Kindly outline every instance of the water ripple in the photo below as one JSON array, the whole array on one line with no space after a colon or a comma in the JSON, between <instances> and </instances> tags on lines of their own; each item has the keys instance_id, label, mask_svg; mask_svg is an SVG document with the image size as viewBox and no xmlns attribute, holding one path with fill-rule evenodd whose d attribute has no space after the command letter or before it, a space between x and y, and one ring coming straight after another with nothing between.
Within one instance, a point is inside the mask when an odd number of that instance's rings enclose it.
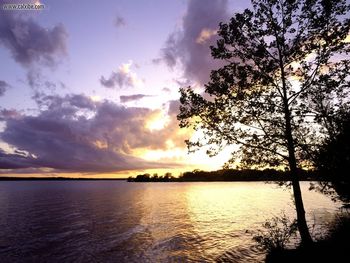
<instances>
[{"instance_id":1,"label":"water ripple","mask_svg":"<svg viewBox=\"0 0 350 263\"><path fill-rule=\"evenodd\" d=\"M282 210L291 217L295 216L290 192L262 183L151 183L147 184L103 181L69 182L0 182L0 227L2 231L0 238L0 262L144 262L262 262L265 254L257 248L251 237L265 220L277 214ZM308 220L313 224L315 220L319 228L314 231L319 233L327 223L331 221L338 207L326 197L316 193L304 191L305 206L308 212ZM308 185L303 185L303 190L307 189Z\"/></svg>"}]
</instances>

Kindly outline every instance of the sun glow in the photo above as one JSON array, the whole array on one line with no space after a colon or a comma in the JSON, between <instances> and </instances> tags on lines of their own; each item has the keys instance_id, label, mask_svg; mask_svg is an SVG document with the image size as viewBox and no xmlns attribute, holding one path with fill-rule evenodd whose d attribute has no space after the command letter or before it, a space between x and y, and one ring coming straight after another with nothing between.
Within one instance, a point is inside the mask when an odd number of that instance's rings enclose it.
<instances>
[{"instance_id":1,"label":"sun glow","mask_svg":"<svg viewBox=\"0 0 350 263\"><path fill-rule=\"evenodd\" d=\"M108 146L107 142L99 140L96 141L92 143L99 149L107 149L108 147Z\"/></svg>"},{"instance_id":2,"label":"sun glow","mask_svg":"<svg viewBox=\"0 0 350 263\"><path fill-rule=\"evenodd\" d=\"M102 100L100 96L96 95L92 95L94 96L90 96L90 99L94 102L98 102Z\"/></svg>"},{"instance_id":3,"label":"sun glow","mask_svg":"<svg viewBox=\"0 0 350 263\"><path fill-rule=\"evenodd\" d=\"M151 161L170 160L172 161L179 160L183 159L184 156L186 156L186 151L182 150L184 149L174 148L176 149L166 150L151 150L145 151L142 155L142 157L146 160Z\"/></svg>"},{"instance_id":4,"label":"sun glow","mask_svg":"<svg viewBox=\"0 0 350 263\"><path fill-rule=\"evenodd\" d=\"M158 113L153 115L147 122L145 127L151 131L157 130L161 130L165 128L165 126L170 122L169 117L160 111Z\"/></svg>"}]
</instances>

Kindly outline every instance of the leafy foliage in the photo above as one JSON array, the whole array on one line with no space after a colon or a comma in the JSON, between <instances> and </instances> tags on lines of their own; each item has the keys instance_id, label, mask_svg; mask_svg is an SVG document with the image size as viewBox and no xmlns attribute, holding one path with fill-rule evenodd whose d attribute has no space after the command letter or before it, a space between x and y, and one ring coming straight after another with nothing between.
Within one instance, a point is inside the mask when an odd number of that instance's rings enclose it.
<instances>
[{"instance_id":1,"label":"leafy foliage","mask_svg":"<svg viewBox=\"0 0 350 263\"><path fill-rule=\"evenodd\" d=\"M239 160L244 167L288 166L295 155L296 162L301 166L307 167L314 152L324 135L326 119L344 105L349 103L348 96L350 81L348 75L350 69L349 56L349 42L344 41L349 34L350 22L343 16L350 10L345 1L317 0L252 0L253 9L235 14L228 23L221 23L218 33L220 38L212 49L212 57L226 62L225 66L211 72L211 80L205 87L205 91L210 97L195 93L190 87L181 89L181 104L179 118L181 127L192 127L203 132L203 137L195 141L186 141L191 151L204 146L209 147L207 153L214 156L228 145L238 145L227 165L231 165Z\"/></svg>"},{"instance_id":2,"label":"leafy foliage","mask_svg":"<svg viewBox=\"0 0 350 263\"><path fill-rule=\"evenodd\" d=\"M324 180L325 181L319 183L319 187L315 186L318 190L324 193L332 195L335 199L337 197L344 201L350 202L350 179L348 173L350 169L350 109L344 109L336 115L329 119L329 136L324 144L320 148L316 155L315 162L315 166Z\"/></svg>"},{"instance_id":3,"label":"leafy foliage","mask_svg":"<svg viewBox=\"0 0 350 263\"><path fill-rule=\"evenodd\" d=\"M257 236L256 234L253 238L258 244L261 248L268 251L285 249L286 245L289 243L291 237L295 235L297 230L297 225L296 220L292 221L284 214L279 217L274 217L270 220L265 222L263 226L265 230L259 230Z\"/></svg>"}]
</instances>

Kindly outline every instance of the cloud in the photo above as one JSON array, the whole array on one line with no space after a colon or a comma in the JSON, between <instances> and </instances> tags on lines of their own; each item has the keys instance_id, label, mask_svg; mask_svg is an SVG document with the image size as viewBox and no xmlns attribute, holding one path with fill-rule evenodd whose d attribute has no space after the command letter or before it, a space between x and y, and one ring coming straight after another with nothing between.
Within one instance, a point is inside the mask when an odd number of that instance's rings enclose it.
<instances>
[{"instance_id":1,"label":"cloud","mask_svg":"<svg viewBox=\"0 0 350 263\"><path fill-rule=\"evenodd\" d=\"M155 65L158 65L163 61L162 58L155 58L150 61Z\"/></svg>"},{"instance_id":2,"label":"cloud","mask_svg":"<svg viewBox=\"0 0 350 263\"><path fill-rule=\"evenodd\" d=\"M10 118L13 118L14 119L20 116L20 114L17 110L11 109L12 110L7 109L3 109L1 110L0 111L0 121L5 121Z\"/></svg>"},{"instance_id":3,"label":"cloud","mask_svg":"<svg viewBox=\"0 0 350 263\"><path fill-rule=\"evenodd\" d=\"M6 81L0 80L0 96L3 96L4 95L6 91L10 86Z\"/></svg>"},{"instance_id":4,"label":"cloud","mask_svg":"<svg viewBox=\"0 0 350 263\"><path fill-rule=\"evenodd\" d=\"M1 120L6 122L5 128L0 134L1 140L12 147L17 152L8 153L0 151L0 169L21 169L30 168L51 169L56 172L113 172L137 169L168 168L179 166L176 162L155 162L147 161L139 157L134 152L152 150L166 150L170 148L166 141L172 140L173 147L184 147L183 141L188 135L180 134L176 117L173 113L169 116L169 120L161 129L153 130L149 129L148 124L161 114L161 110L153 110L145 108L126 108L109 101L94 101L87 96L74 94L63 96L48 96L41 94L36 94L35 100L41 108L40 112L35 116L21 114L17 112L3 111L1 115ZM171 112L175 111L173 104Z\"/></svg>"},{"instance_id":5,"label":"cloud","mask_svg":"<svg viewBox=\"0 0 350 263\"><path fill-rule=\"evenodd\" d=\"M168 38L165 44L165 48L164 48L161 50L162 54L162 58L165 62L169 68L173 69L177 63L178 58L181 58L181 48L180 39L176 39L177 35L176 33L172 33Z\"/></svg>"},{"instance_id":6,"label":"cloud","mask_svg":"<svg viewBox=\"0 0 350 263\"><path fill-rule=\"evenodd\" d=\"M0 151L0 167L5 167L11 169L18 169L23 168L34 167L34 163L32 163L34 160L35 159L31 156L24 156L20 154L17 153L13 154L9 154L5 153L1 148Z\"/></svg>"},{"instance_id":7,"label":"cloud","mask_svg":"<svg viewBox=\"0 0 350 263\"><path fill-rule=\"evenodd\" d=\"M152 95L138 94L134 94L132 95L124 96L120 96L120 102L123 103L124 103L132 101L136 101L146 97L152 97Z\"/></svg>"},{"instance_id":8,"label":"cloud","mask_svg":"<svg viewBox=\"0 0 350 263\"><path fill-rule=\"evenodd\" d=\"M212 38L213 35L214 37L217 33L217 30L215 30L204 28L200 33L196 40L196 43L199 44L204 44Z\"/></svg>"},{"instance_id":9,"label":"cloud","mask_svg":"<svg viewBox=\"0 0 350 263\"><path fill-rule=\"evenodd\" d=\"M112 72L108 79L103 76L101 76L100 81L101 85L102 85L107 88L113 88L117 87L121 88L126 87L133 87L141 85L143 81L137 77L136 73L135 73L131 71L132 61L128 61L130 62L121 65L117 71L118 72Z\"/></svg>"},{"instance_id":10,"label":"cloud","mask_svg":"<svg viewBox=\"0 0 350 263\"><path fill-rule=\"evenodd\" d=\"M118 28L120 28L126 26L126 21L124 17L118 15L118 17L117 15L114 21L114 25Z\"/></svg>"},{"instance_id":11,"label":"cloud","mask_svg":"<svg viewBox=\"0 0 350 263\"><path fill-rule=\"evenodd\" d=\"M174 116L176 117L180 112L180 106L181 104L179 100L171 100L173 101L169 101L168 113L170 116Z\"/></svg>"},{"instance_id":12,"label":"cloud","mask_svg":"<svg viewBox=\"0 0 350 263\"><path fill-rule=\"evenodd\" d=\"M66 54L66 40L68 35L63 25L59 24L51 28L44 28L31 18L26 19L19 15L20 12L8 11L1 10L0 11L0 44L9 50L14 60L23 66L28 67L36 63L40 63L51 67L55 66L59 59L59 57ZM1 5L4 1L0 1Z\"/></svg>"},{"instance_id":13,"label":"cloud","mask_svg":"<svg viewBox=\"0 0 350 263\"><path fill-rule=\"evenodd\" d=\"M171 89L167 87L163 87L165 88L162 88L162 91L166 93L171 93Z\"/></svg>"},{"instance_id":14,"label":"cloud","mask_svg":"<svg viewBox=\"0 0 350 263\"><path fill-rule=\"evenodd\" d=\"M40 87L42 82L42 76L40 70L36 69L29 69L26 75L26 78L28 83L31 88L35 89Z\"/></svg>"},{"instance_id":15,"label":"cloud","mask_svg":"<svg viewBox=\"0 0 350 263\"><path fill-rule=\"evenodd\" d=\"M166 41L165 46L161 51L161 55L164 62L171 68L173 68L177 65L181 65L183 68L185 77L203 84L209 81L210 71L220 66L222 62L214 61L211 55L210 46L215 45L217 38L216 33L219 23L227 21L229 17L227 10L228 10L227 0L219 0L215 1L209 0L192 0L188 2L186 14L183 18L183 24L181 30L171 33Z\"/></svg>"}]
</instances>

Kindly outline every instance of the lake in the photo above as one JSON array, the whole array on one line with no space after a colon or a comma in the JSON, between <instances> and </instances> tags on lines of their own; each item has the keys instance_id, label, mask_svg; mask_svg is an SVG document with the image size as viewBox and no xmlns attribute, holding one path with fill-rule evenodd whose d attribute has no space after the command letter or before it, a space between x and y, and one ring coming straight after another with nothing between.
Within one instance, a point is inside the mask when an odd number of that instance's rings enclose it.
<instances>
[{"instance_id":1,"label":"lake","mask_svg":"<svg viewBox=\"0 0 350 263\"><path fill-rule=\"evenodd\" d=\"M291 191L273 184L266 184L262 182L209 182L175 183L130 183L123 181L1 181L0 185L0 262L229 262L260 262L264 260L264 252L258 250L252 238L263 222L272 217L281 215L281 210L291 217L295 217ZM313 233L324 232L340 206L321 194L308 191L308 182L302 182L303 196L309 224Z\"/></svg>"}]
</instances>

